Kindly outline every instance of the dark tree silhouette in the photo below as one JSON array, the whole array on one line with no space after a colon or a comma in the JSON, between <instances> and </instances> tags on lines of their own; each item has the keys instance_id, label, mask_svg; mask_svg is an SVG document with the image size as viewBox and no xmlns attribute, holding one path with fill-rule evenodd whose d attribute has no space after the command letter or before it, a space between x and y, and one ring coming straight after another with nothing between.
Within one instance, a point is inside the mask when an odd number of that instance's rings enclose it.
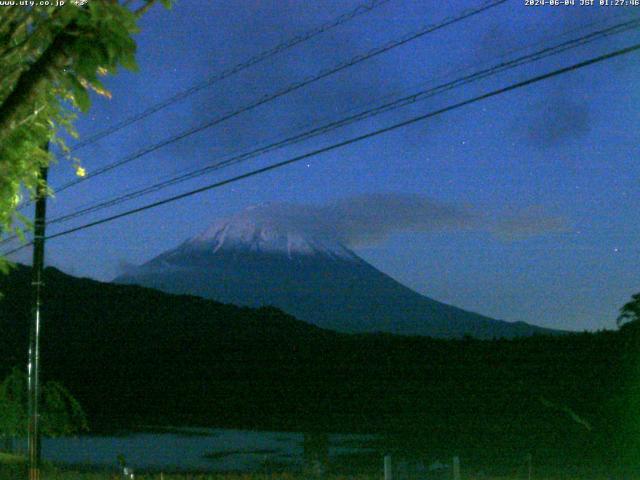
<instances>
[{"instance_id":1,"label":"dark tree silhouette","mask_svg":"<svg viewBox=\"0 0 640 480\"><path fill-rule=\"evenodd\" d=\"M42 404L43 408L42 417L42 427L44 435L52 437L58 436L71 435L88 429L86 414L79 403L66 388L57 382L49 381L43 386ZM4 450L13 451L13 439L19 437L25 437L27 433L27 376L20 368L14 367L11 372L0 384L0 436L3 440Z\"/></svg>"},{"instance_id":2,"label":"dark tree silhouette","mask_svg":"<svg viewBox=\"0 0 640 480\"><path fill-rule=\"evenodd\" d=\"M617 324L620 325L632 322L637 322L640 318L640 293L632 295L632 300L625 304L620 310L620 314L617 320Z\"/></svg>"}]
</instances>

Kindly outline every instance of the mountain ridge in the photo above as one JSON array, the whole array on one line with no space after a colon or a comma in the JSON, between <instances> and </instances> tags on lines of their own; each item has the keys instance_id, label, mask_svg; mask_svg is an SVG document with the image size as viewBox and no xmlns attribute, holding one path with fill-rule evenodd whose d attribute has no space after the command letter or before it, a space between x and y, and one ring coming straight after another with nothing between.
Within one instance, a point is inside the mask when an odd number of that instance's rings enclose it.
<instances>
[{"instance_id":1,"label":"mountain ridge","mask_svg":"<svg viewBox=\"0 0 640 480\"><path fill-rule=\"evenodd\" d=\"M412 290L369 264L330 234L314 225L313 219L292 219L274 214L270 209L255 207L215 223L199 235L116 278L115 283L143 285L170 293L192 294L226 303L252 307L272 305L302 320L324 328L346 333L384 332L405 335L416 335L446 338L458 338L468 335L486 339L561 332L520 322L497 320L431 299Z\"/></svg>"}]
</instances>

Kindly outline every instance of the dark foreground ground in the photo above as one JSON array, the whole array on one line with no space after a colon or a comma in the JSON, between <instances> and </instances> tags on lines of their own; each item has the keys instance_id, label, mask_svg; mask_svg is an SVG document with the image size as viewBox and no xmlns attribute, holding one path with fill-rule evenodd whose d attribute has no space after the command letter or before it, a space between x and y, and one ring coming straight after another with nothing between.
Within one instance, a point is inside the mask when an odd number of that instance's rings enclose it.
<instances>
[{"instance_id":1,"label":"dark foreground ground","mask_svg":"<svg viewBox=\"0 0 640 480\"><path fill-rule=\"evenodd\" d=\"M631 324L616 331L503 340L444 340L386 335L347 335L319 329L271 308L240 308L188 296L176 296L134 286L113 285L71 277L49 268L43 314L42 353L43 376L63 382L88 411L93 433L143 424L184 425L308 432L378 433L389 436L385 450L444 458L459 455L471 471L490 473L502 466L513 479L513 467L530 453L535 460L536 471L564 475L608 474L624 468L633 473L640 463L640 325ZM0 304L0 377L27 358L29 307L29 272L23 269L0 279L0 289L5 295Z\"/></svg>"},{"instance_id":2,"label":"dark foreground ground","mask_svg":"<svg viewBox=\"0 0 640 480\"><path fill-rule=\"evenodd\" d=\"M142 480L304 480L309 479L340 480L378 480L384 478L382 464L379 469L374 469L364 473L350 473L331 471L320 475L312 470L295 472L279 471L248 473L197 473L135 472L135 479ZM529 472L528 468L513 469L499 473L493 473L481 469L461 466L461 480L518 480L525 479L548 480L640 480L640 474L636 472L622 472L603 469L599 470L576 467L553 471L548 469L535 468ZM41 478L48 480L123 480L121 473L114 469L109 471L90 471L77 468L66 468L45 464L41 470ZM0 454L0 480L19 480L27 478L27 471L23 459ZM448 480L453 477L450 469L437 472L424 472L420 473L395 470L393 478L401 480Z\"/></svg>"}]
</instances>

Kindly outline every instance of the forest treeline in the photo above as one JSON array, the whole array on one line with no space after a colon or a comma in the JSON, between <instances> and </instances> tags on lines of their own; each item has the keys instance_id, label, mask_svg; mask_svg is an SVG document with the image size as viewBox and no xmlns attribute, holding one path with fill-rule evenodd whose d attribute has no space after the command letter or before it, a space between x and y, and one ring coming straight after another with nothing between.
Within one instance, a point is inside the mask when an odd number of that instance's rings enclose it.
<instances>
[{"instance_id":1,"label":"forest treeline","mask_svg":"<svg viewBox=\"0 0 640 480\"><path fill-rule=\"evenodd\" d=\"M640 443L640 322L630 322L615 331L493 340L448 340L380 334L350 335L323 330L298 320L274 308L242 308L189 296L175 296L136 286L124 286L71 277L51 268L46 270L46 291L43 304L42 359L43 376L63 383L85 407L94 432L149 423L308 431L400 433L422 448L445 455L453 451L479 457L531 453L549 462L564 461L625 464L637 462ZM27 359L30 269L18 266L10 275L0 277L0 377Z\"/></svg>"}]
</instances>

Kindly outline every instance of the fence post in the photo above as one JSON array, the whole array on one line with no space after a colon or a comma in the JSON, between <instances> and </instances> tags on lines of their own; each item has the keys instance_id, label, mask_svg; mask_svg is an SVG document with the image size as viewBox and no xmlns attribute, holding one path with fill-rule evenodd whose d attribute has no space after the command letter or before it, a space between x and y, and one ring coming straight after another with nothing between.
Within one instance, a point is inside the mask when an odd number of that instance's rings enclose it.
<instances>
[{"instance_id":1,"label":"fence post","mask_svg":"<svg viewBox=\"0 0 640 480\"><path fill-rule=\"evenodd\" d=\"M391 455L385 455L384 460L384 480L393 480L393 476L392 459Z\"/></svg>"},{"instance_id":2,"label":"fence post","mask_svg":"<svg viewBox=\"0 0 640 480\"><path fill-rule=\"evenodd\" d=\"M528 480L531 480L532 476L532 454L530 453L527 454L528 472Z\"/></svg>"},{"instance_id":3,"label":"fence post","mask_svg":"<svg viewBox=\"0 0 640 480\"><path fill-rule=\"evenodd\" d=\"M460 472L460 459L458 456L454 456L453 459L453 480L459 480L461 479Z\"/></svg>"}]
</instances>

